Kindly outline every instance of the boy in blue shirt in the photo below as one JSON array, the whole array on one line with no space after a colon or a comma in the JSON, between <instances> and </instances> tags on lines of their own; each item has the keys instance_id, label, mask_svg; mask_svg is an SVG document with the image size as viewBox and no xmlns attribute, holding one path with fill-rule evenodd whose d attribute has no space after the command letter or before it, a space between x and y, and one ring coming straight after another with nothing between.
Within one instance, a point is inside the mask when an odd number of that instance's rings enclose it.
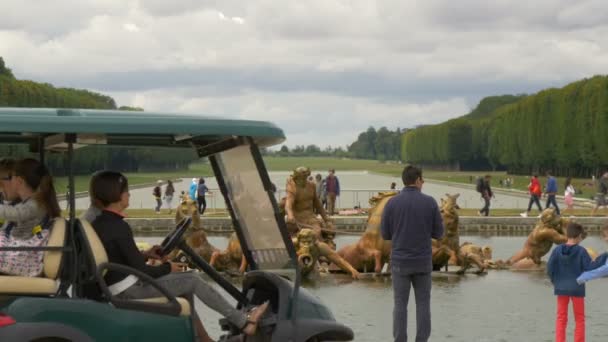
<instances>
[{"instance_id":1,"label":"boy in blue shirt","mask_svg":"<svg viewBox=\"0 0 608 342\"><path fill-rule=\"evenodd\" d=\"M585 284L577 284L577 278L584 272L601 266L602 264L598 262L592 262L591 258L585 249L578 244L587 236L581 224L570 222L567 228L566 234L568 239L566 243L558 246L554 249L547 264L547 272L554 286L554 293L557 297L557 312L555 334L556 337L555 342L565 342L569 303L572 299L576 325L575 330L575 342L585 342L585 308L584 310Z\"/></svg>"}]
</instances>

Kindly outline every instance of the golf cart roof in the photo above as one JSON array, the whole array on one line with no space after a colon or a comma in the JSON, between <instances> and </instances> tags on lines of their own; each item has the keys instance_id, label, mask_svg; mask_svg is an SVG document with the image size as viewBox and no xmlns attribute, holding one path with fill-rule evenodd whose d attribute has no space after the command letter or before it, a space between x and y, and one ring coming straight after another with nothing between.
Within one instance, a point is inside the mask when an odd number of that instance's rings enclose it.
<instances>
[{"instance_id":1,"label":"golf cart roof","mask_svg":"<svg viewBox=\"0 0 608 342\"><path fill-rule=\"evenodd\" d=\"M63 133L83 136L83 142L128 146L191 147L193 143L199 145L205 145L228 137L237 136L252 137L256 144L263 147L278 144L286 139L282 130L272 123L261 121L230 119L196 114L186 114L108 110L77 109L27 108L0 108L0 143L19 143L36 142L40 139Z\"/></svg>"}]
</instances>

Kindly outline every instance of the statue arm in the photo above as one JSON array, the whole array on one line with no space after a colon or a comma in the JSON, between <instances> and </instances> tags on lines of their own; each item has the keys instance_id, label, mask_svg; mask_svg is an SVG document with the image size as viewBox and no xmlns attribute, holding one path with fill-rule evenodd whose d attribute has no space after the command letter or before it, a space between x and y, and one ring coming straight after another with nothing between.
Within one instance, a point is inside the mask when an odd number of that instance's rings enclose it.
<instances>
[{"instance_id":1,"label":"statue arm","mask_svg":"<svg viewBox=\"0 0 608 342\"><path fill-rule=\"evenodd\" d=\"M243 254L241 258L241 264L239 270L240 273L245 273L246 269L248 264L244 254Z\"/></svg>"},{"instance_id":2,"label":"statue arm","mask_svg":"<svg viewBox=\"0 0 608 342\"><path fill-rule=\"evenodd\" d=\"M566 242L568 238L564 235L552 229L547 229L539 235L539 240L549 240L556 244L561 244Z\"/></svg>"},{"instance_id":3,"label":"statue arm","mask_svg":"<svg viewBox=\"0 0 608 342\"><path fill-rule=\"evenodd\" d=\"M294 210L293 209L295 201L295 193L291 191L290 192L289 185L288 186L288 190L286 196L285 209L287 216L287 221L291 221L295 220Z\"/></svg>"},{"instance_id":4,"label":"statue arm","mask_svg":"<svg viewBox=\"0 0 608 342\"><path fill-rule=\"evenodd\" d=\"M358 279L359 275L359 272L353 268L350 264L334 251L326 244L318 241L317 245L319 249L320 255L327 257L331 261L343 270L351 274L354 279Z\"/></svg>"}]
</instances>

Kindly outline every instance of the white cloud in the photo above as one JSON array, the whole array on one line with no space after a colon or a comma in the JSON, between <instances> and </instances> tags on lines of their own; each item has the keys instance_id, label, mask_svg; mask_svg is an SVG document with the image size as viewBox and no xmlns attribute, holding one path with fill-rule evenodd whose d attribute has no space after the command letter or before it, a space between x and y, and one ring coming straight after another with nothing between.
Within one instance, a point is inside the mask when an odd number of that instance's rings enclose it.
<instances>
[{"instance_id":1,"label":"white cloud","mask_svg":"<svg viewBox=\"0 0 608 342\"><path fill-rule=\"evenodd\" d=\"M435 123L466 112L482 97L496 94L529 92L555 86L608 71L608 15L603 1L540 0L528 3L503 0L421 1L320 0L300 1L253 0L245 2L232 0L85 0L76 2L61 0L52 2L5 0L0 28L0 53L17 76L72 87L86 87L114 95L120 104L141 106L147 110L188 111L275 121L288 132L289 144L301 144L311 139L342 145L352 142L360 131L370 126L408 127L423 123Z\"/></svg>"}]
</instances>

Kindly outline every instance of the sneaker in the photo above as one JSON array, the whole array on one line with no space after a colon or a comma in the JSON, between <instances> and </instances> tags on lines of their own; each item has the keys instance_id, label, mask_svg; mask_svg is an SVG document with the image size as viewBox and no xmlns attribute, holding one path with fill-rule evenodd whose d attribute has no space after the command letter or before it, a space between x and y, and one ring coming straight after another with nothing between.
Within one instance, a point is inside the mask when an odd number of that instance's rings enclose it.
<instances>
[{"instance_id":1,"label":"sneaker","mask_svg":"<svg viewBox=\"0 0 608 342\"><path fill-rule=\"evenodd\" d=\"M521 213L520 216L525 218L529 216L528 215L527 212L523 212L525 213Z\"/></svg>"}]
</instances>

